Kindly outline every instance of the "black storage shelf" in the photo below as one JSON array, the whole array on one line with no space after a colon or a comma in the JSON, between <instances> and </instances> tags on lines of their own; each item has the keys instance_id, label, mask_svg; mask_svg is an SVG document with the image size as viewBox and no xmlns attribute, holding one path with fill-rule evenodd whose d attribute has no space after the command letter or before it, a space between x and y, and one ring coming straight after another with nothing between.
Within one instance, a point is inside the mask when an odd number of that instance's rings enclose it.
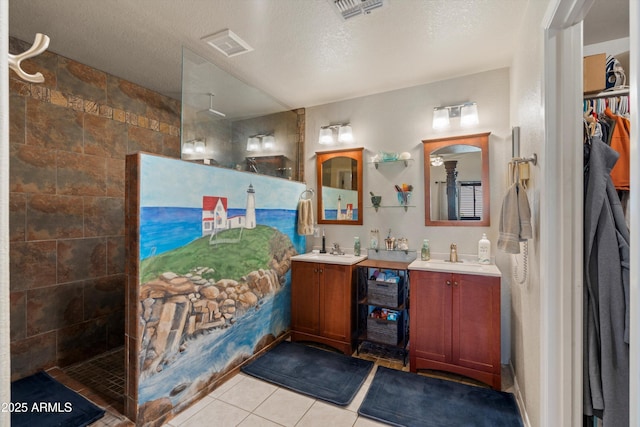
<instances>
[{"instance_id":1,"label":"black storage shelf","mask_svg":"<svg viewBox=\"0 0 640 427\"><path fill-rule=\"evenodd\" d=\"M406 366L408 352L407 348L409 337L409 273L408 268L409 262L404 262L367 259L358 264L357 287L356 333L357 341L356 350L358 354L362 343L367 342L396 349L402 353L404 366ZM398 283L373 280L371 276L375 270L384 271L393 271L400 279ZM369 313L378 308L397 312L397 320L380 319L374 323ZM369 331L369 323L375 330ZM373 295L368 295L371 288Z\"/></svg>"}]
</instances>

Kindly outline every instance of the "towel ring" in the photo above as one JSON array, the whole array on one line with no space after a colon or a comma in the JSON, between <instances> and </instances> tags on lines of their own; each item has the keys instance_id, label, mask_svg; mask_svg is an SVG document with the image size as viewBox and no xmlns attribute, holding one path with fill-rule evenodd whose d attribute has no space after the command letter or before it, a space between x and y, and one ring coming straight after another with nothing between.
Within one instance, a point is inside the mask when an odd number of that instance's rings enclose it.
<instances>
[{"instance_id":1,"label":"towel ring","mask_svg":"<svg viewBox=\"0 0 640 427\"><path fill-rule=\"evenodd\" d=\"M303 200L310 200L313 196L314 194L314 190L312 189L305 189L300 195L300 199Z\"/></svg>"}]
</instances>

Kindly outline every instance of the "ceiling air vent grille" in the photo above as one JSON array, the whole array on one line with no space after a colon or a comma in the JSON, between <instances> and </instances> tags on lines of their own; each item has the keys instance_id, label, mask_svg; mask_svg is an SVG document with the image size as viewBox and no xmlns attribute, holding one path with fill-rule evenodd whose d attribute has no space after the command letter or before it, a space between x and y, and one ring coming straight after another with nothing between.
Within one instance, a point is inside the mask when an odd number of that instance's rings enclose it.
<instances>
[{"instance_id":1,"label":"ceiling air vent grille","mask_svg":"<svg viewBox=\"0 0 640 427\"><path fill-rule=\"evenodd\" d=\"M251 46L230 30L227 29L212 35L201 39L228 57L236 56L254 50Z\"/></svg>"},{"instance_id":2,"label":"ceiling air vent grille","mask_svg":"<svg viewBox=\"0 0 640 427\"><path fill-rule=\"evenodd\" d=\"M330 0L334 5L342 17L346 20L362 14L369 14L374 9L383 6L383 0Z\"/></svg>"}]
</instances>

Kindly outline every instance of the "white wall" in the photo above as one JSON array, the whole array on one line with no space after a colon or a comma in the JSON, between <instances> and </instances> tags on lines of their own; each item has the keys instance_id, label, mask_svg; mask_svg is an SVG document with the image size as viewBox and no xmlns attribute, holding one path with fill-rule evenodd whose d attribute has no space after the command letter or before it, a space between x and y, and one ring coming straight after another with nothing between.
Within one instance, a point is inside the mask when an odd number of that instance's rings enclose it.
<instances>
[{"instance_id":1,"label":"white wall","mask_svg":"<svg viewBox=\"0 0 640 427\"><path fill-rule=\"evenodd\" d=\"M390 228L392 236L409 238L410 249L419 249L423 238L429 238L432 253L448 253L450 244L456 242L460 254L477 254L477 243L484 232L492 242L492 253L497 255L497 263L505 276L510 271L504 257L496 253L499 218L503 196L506 188L506 168L511 155L511 128L509 118L509 69L500 69L444 81L308 108L306 112L305 179L307 185L317 189L316 177L315 152L330 150L317 142L320 127L332 123L351 122L355 140L352 147L364 147L365 163L363 173L365 206L370 206L369 191L382 196L384 205L388 201L396 201L394 184L408 183L414 186L412 198L414 207L410 207L407 212L400 208L382 208L377 212L372 208L363 208L363 226L325 225L327 245L337 241L343 247L352 248L354 236L359 236L364 248L369 240L369 230L378 228L383 238ZM443 136L472 134L491 131L489 146L490 158L491 227L425 227L424 222L423 153L422 140ZM465 101L475 101L478 105L480 124L472 128L460 128L458 119L453 119L451 127L445 132L434 131L431 126L433 107L458 104ZM509 287L507 278L507 286L503 286L502 335L502 361L508 363L510 350ZM385 164L376 169L369 161L378 151L410 152L413 160L406 169L402 163ZM307 241L307 248L321 245L321 239L310 237ZM341 144L335 148L346 148Z\"/></svg>"}]
</instances>

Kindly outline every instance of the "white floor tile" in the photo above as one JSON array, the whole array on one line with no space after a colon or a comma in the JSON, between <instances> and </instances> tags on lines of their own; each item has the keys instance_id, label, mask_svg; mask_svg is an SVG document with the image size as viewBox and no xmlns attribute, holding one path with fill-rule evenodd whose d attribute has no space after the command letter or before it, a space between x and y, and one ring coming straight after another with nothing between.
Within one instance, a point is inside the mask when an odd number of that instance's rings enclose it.
<instances>
[{"instance_id":1,"label":"white floor tile","mask_svg":"<svg viewBox=\"0 0 640 427\"><path fill-rule=\"evenodd\" d=\"M315 400L307 396L296 393L283 388L279 388L252 412L256 414L284 426L294 426L310 408L314 404Z\"/></svg>"},{"instance_id":2,"label":"white floor tile","mask_svg":"<svg viewBox=\"0 0 640 427\"><path fill-rule=\"evenodd\" d=\"M213 400L210 404L180 425L179 427L188 427L219 426L238 426L250 413L237 407L218 400Z\"/></svg>"},{"instance_id":3,"label":"white floor tile","mask_svg":"<svg viewBox=\"0 0 640 427\"><path fill-rule=\"evenodd\" d=\"M358 391L351 403L345 408L348 410L357 413L358 410L365 397L368 390L372 382L366 382L365 382Z\"/></svg>"},{"instance_id":4,"label":"white floor tile","mask_svg":"<svg viewBox=\"0 0 640 427\"><path fill-rule=\"evenodd\" d=\"M373 427L388 426L388 424L378 422L371 419L359 416L355 423L353 427Z\"/></svg>"},{"instance_id":5,"label":"white floor tile","mask_svg":"<svg viewBox=\"0 0 640 427\"><path fill-rule=\"evenodd\" d=\"M224 393L229 390L241 381L242 379L248 377L241 373L237 374L228 380L219 387L212 391L208 396L214 398L218 397Z\"/></svg>"},{"instance_id":6,"label":"white floor tile","mask_svg":"<svg viewBox=\"0 0 640 427\"><path fill-rule=\"evenodd\" d=\"M328 426L337 427L351 427L355 423L357 416L355 413L340 407L318 401L317 400L303 417L297 425L299 427L324 427Z\"/></svg>"},{"instance_id":7,"label":"white floor tile","mask_svg":"<svg viewBox=\"0 0 640 427\"><path fill-rule=\"evenodd\" d=\"M218 397L218 399L238 407L246 410L250 412L254 410L272 394L276 391L277 386L271 384L245 375L240 381L228 390Z\"/></svg>"},{"instance_id":8,"label":"white floor tile","mask_svg":"<svg viewBox=\"0 0 640 427\"><path fill-rule=\"evenodd\" d=\"M198 412L213 402L213 398L206 396L185 410L169 421L167 425L173 427L178 427L189 418L193 416Z\"/></svg>"},{"instance_id":9,"label":"white floor tile","mask_svg":"<svg viewBox=\"0 0 640 427\"><path fill-rule=\"evenodd\" d=\"M278 427L280 425L259 416L252 414L250 414L247 418L238 425L238 427Z\"/></svg>"}]
</instances>

